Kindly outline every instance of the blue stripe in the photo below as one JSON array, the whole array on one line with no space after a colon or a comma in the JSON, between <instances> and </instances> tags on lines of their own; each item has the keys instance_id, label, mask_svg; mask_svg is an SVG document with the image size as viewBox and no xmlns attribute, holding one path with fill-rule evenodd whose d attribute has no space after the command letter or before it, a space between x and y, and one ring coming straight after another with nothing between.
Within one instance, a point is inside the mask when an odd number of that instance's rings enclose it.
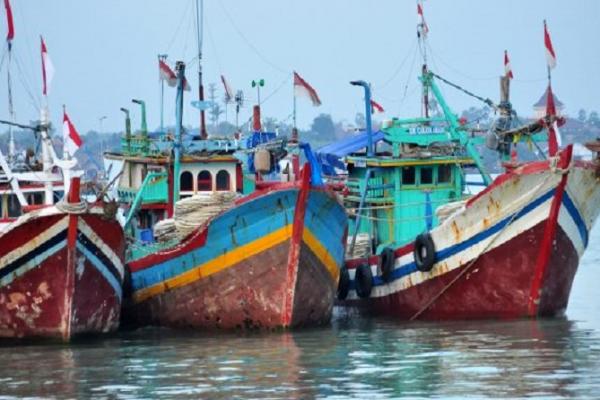
<instances>
[{"instance_id":1,"label":"blue stripe","mask_svg":"<svg viewBox=\"0 0 600 400\"><path fill-rule=\"evenodd\" d=\"M576 225L580 235L584 244L584 248L587 248L588 242L588 233L587 228L583 219L577 208L566 190L565 190L563 198L563 203Z\"/></svg>"},{"instance_id":2,"label":"blue stripe","mask_svg":"<svg viewBox=\"0 0 600 400\"><path fill-rule=\"evenodd\" d=\"M98 257L87 248L78 240L76 244L76 248L83 254L102 275L105 279L113 288L120 302L122 297L122 287L120 283L110 271L108 267L103 264Z\"/></svg>"},{"instance_id":3,"label":"blue stripe","mask_svg":"<svg viewBox=\"0 0 600 400\"><path fill-rule=\"evenodd\" d=\"M0 286L4 286L10 284L14 279L39 266L48 258L64 248L66 245L66 239L62 239L62 240L49 246L44 246L44 250L36 253L33 257L28 257L27 261L19 264L17 269L14 269L11 274L3 276L0 280Z\"/></svg>"},{"instance_id":4,"label":"blue stripe","mask_svg":"<svg viewBox=\"0 0 600 400\"><path fill-rule=\"evenodd\" d=\"M307 202L305 220L305 226L318 240L324 248L326 248L339 267L343 266L345 246L342 240L344 232L346 228L348 219L344 209L336 200L327 195L327 193L319 191L312 191L309 196Z\"/></svg>"},{"instance_id":5,"label":"blue stripe","mask_svg":"<svg viewBox=\"0 0 600 400\"><path fill-rule=\"evenodd\" d=\"M287 190L274 192L250 201L228 211L212 221L208 228L206 245L189 251L189 252L136 272L132 273L132 286L135 291L154 285L184 273L190 270L236 248L252 242L292 223L298 190Z\"/></svg>"},{"instance_id":6,"label":"blue stripe","mask_svg":"<svg viewBox=\"0 0 600 400\"><path fill-rule=\"evenodd\" d=\"M510 223L513 218L512 223L529 213L549 199L554 195L555 190L552 189L526 206L519 212L506 217L495 225L475 235L469 239L451 246L445 249L436 252L436 262L440 262L461 252L497 233ZM408 264L394 270L392 274L392 279L390 282L411 274L417 271L416 265L414 261ZM373 285L378 286L386 284L380 276L373 276Z\"/></svg>"}]
</instances>

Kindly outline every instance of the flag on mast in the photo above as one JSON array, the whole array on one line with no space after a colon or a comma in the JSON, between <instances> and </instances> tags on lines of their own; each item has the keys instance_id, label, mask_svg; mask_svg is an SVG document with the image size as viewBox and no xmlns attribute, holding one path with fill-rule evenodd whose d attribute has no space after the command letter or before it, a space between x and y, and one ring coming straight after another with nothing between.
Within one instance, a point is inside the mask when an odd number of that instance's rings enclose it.
<instances>
[{"instance_id":1,"label":"flag on mast","mask_svg":"<svg viewBox=\"0 0 600 400\"><path fill-rule=\"evenodd\" d=\"M177 78L175 73L174 72L163 60L159 59L159 80L162 80L167 82L168 86L173 87L177 86Z\"/></svg>"},{"instance_id":2,"label":"flag on mast","mask_svg":"<svg viewBox=\"0 0 600 400\"><path fill-rule=\"evenodd\" d=\"M14 37L14 27L13 20L12 11L9 0L4 0L5 10L6 8L7 23L7 27L8 27L6 40L7 40L9 48L9 51L12 45L12 41Z\"/></svg>"},{"instance_id":3,"label":"flag on mast","mask_svg":"<svg viewBox=\"0 0 600 400\"><path fill-rule=\"evenodd\" d=\"M54 75L54 67L52 62L48 54L46 46L43 37L40 36L41 42L42 71L43 83L43 95L46 96L49 92L49 88Z\"/></svg>"},{"instance_id":4,"label":"flag on mast","mask_svg":"<svg viewBox=\"0 0 600 400\"><path fill-rule=\"evenodd\" d=\"M63 110L63 152L71 158L72 158L77 150L81 147L82 143L81 138L76 129L72 123L65 110Z\"/></svg>"},{"instance_id":5,"label":"flag on mast","mask_svg":"<svg viewBox=\"0 0 600 400\"><path fill-rule=\"evenodd\" d=\"M309 84L301 77L300 77L298 73L294 72L294 94L297 98L301 96L306 97L311 100L313 106L320 106L321 102L317 93L313 87Z\"/></svg>"},{"instance_id":6,"label":"flag on mast","mask_svg":"<svg viewBox=\"0 0 600 400\"><path fill-rule=\"evenodd\" d=\"M223 84L225 93L225 99L226 103L230 103L234 98L234 92L232 88L229 83L224 76L225 75L221 75L221 80Z\"/></svg>"},{"instance_id":7,"label":"flag on mast","mask_svg":"<svg viewBox=\"0 0 600 400\"><path fill-rule=\"evenodd\" d=\"M381 113L385 112L384 108L378 103L373 100L371 100L371 112L372 114Z\"/></svg>"},{"instance_id":8,"label":"flag on mast","mask_svg":"<svg viewBox=\"0 0 600 400\"><path fill-rule=\"evenodd\" d=\"M177 78L175 72L169 67L167 63L160 59L159 60L159 80L163 80L167 82L168 86L173 87L177 87ZM191 88L186 78L184 78L184 91L191 91Z\"/></svg>"},{"instance_id":9,"label":"flag on mast","mask_svg":"<svg viewBox=\"0 0 600 400\"><path fill-rule=\"evenodd\" d=\"M424 17L423 8L421 3L417 3L418 23L418 25L420 28L421 33L425 36L429 33L429 29Z\"/></svg>"},{"instance_id":10,"label":"flag on mast","mask_svg":"<svg viewBox=\"0 0 600 400\"><path fill-rule=\"evenodd\" d=\"M548 151L550 156L554 156L558 151L558 149L561 143L560 133L558 129L556 110L553 93L550 84L547 90L547 101L546 114L547 118L551 121L547 128L548 130Z\"/></svg>"},{"instance_id":11,"label":"flag on mast","mask_svg":"<svg viewBox=\"0 0 600 400\"><path fill-rule=\"evenodd\" d=\"M505 77L510 78L508 79L513 79L514 77L511 66L508 54L506 50L504 52L504 61Z\"/></svg>"},{"instance_id":12,"label":"flag on mast","mask_svg":"<svg viewBox=\"0 0 600 400\"><path fill-rule=\"evenodd\" d=\"M549 70L550 69L552 69L556 67L556 56L549 33L547 27L545 19L544 21L544 40L546 51L546 57Z\"/></svg>"}]
</instances>

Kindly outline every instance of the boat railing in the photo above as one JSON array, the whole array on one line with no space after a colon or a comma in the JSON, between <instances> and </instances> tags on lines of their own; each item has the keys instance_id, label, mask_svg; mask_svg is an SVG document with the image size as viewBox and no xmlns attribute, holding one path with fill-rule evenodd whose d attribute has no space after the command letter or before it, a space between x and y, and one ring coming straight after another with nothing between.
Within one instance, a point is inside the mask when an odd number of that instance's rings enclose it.
<instances>
[{"instance_id":1,"label":"boat railing","mask_svg":"<svg viewBox=\"0 0 600 400\"><path fill-rule=\"evenodd\" d=\"M142 136L138 137L132 136L134 137L127 138L125 137L121 138L121 147L123 154L131 156L157 156L161 154L161 150L153 146L153 140L147 137Z\"/></svg>"}]
</instances>

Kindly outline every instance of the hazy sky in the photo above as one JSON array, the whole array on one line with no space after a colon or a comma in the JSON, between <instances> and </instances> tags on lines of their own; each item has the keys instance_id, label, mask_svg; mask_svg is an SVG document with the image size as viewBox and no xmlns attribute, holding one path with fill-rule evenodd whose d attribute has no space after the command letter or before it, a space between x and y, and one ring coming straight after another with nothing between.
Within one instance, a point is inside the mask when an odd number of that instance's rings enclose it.
<instances>
[{"instance_id":1,"label":"hazy sky","mask_svg":"<svg viewBox=\"0 0 600 400\"><path fill-rule=\"evenodd\" d=\"M243 89L249 102L256 100L256 93L250 86L251 79L264 78L267 84L261 93L264 114L281 119L288 117L292 109L292 69L297 71L319 92L323 105L315 109L305 100L298 100L299 126L305 129L318 113L330 113L336 119L354 120L355 113L363 111L361 90L347 84L352 79L364 79L372 83L375 98L386 110L385 117L416 115L419 111L417 74L421 64L416 41L416 4L414 0L205 0L203 60L205 83L219 82L219 75L224 74L235 89ZM43 34L56 71L49 99L50 110L54 124L61 123L61 105L65 103L72 120L81 132L100 127L99 118L104 115L103 130L122 130L123 120L119 107L126 106L134 110L133 125L139 127L139 112L129 99L144 98L148 104L149 127L154 128L159 125L159 88L156 56L167 52L170 61L181 60L188 62L188 78L195 87L197 79L194 0L11 0L15 21L14 59L12 65L15 106L18 121L37 120L41 94L39 35ZM471 0L426 0L424 8L429 29L430 65L432 70L482 96L498 99L498 77L503 71L503 50L508 48L515 76L511 92L513 103L522 116L530 114L532 105L546 88L546 67L543 42L543 19L547 18L559 64L553 72L553 88L572 116L580 108L599 109L600 75L600 0L526 0L479 1ZM479 102L442 85L450 104L457 112ZM7 118L6 58L0 76L0 118ZM197 126L198 114L188 103L197 93L186 92L184 123ZM174 90L167 87L165 119L168 124L174 121ZM4 10L1 6L2 38L6 31ZM239 119L246 120L251 112L246 106ZM231 106L227 119L233 121L234 112Z\"/></svg>"}]
</instances>

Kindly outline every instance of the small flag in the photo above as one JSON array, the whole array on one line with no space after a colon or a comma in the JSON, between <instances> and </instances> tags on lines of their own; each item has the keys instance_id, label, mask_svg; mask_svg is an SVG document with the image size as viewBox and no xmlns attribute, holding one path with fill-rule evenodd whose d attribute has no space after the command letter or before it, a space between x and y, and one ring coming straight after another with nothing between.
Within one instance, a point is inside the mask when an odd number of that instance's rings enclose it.
<instances>
[{"instance_id":1,"label":"small flag","mask_svg":"<svg viewBox=\"0 0 600 400\"><path fill-rule=\"evenodd\" d=\"M12 11L9 0L4 0L5 10L6 8L7 24L8 28L7 35L6 39L8 43L9 49L11 48L13 37L14 39L14 27L13 20Z\"/></svg>"},{"instance_id":2,"label":"small flag","mask_svg":"<svg viewBox=\"0 0 600 400\"><path fill-rule=\"evenodd\" d=\"M371 112L372 114L381 113L385 112L384 108L378 103L373 100L371 100Z\"/></svg>"},{"instance_id":3,"label":"small flag","mask_svg":"<svg viewBox=\"0 0 600 400\"><path fill-rule=\"evenodd\" d=\"M74 153L82 146L82 141L76 129L67 115L66 111L63 111L63 153L69 156L69 157L73 157Z\"/></svg>"},{"instance_id":4,"label":"small flag","mask_svg":"<svg viewBox=\"0 0 600 400\"><path fill-rule=\"evenodd\" d=\"M159 80L163 80L167 82L168 86L173 87L177 87L177 77L174 71L169 67L167 63L159 59ZM184 91L191 91L191 88L186 78L184 78Z\"/></svg>"},{"instance_id":5,"label":"small flag","mask_svg":"<svg viewBox=\"0 0 600 400\"><path fill-rule=\"evenodd\" d=\"M230 103L234 98L234 92L232 88L229 83L223 75L221 75L221 80L223 84L225 93L225 99L226 103Z\"/></svg>"},{"instance_id":6,"label":"small flag","mask_svg":"<svg viewBox=\"0 0 600 400\"><path fill-rule=\"evenodd\" d=\"M175 73L174 72L163 60L159 59L159 80L161 80L166 81L169 86L174 88L177 84L177 78Z\"/></svg>"},{"instance_id":7,"label":"small flag","mask_svg":"<svg viewBox=\"0 0 600 400\"><path fill-rule=\"evenodd\" d=\"M550 35L547 28L546 22L544 19L544 40L546 51L546 56L548 67L548 68L552 69L556 67L556 57L551 40Z\"/></svg>"},{"instance_id":8,"label":"small flag","mask_svg":"<svg viewBox=\"0 0 600 400\"><path fill-rule=\"evenodd\" d=\"M294 71L294 92L295 96L303 96L309 98L314 106L320 106L321 102L315 89L302 78Z\"/></svg>"},{"instance_id":9,"label":"small flag","mask_svg":"<svg viewBox=\"0 0 600 400\"><path fill-rule=\"evenodd\" d=\"M425 20L423 10L421 3L417 3L418 23L418 27L420 28L420 32L425 36L428 34L429 30L428 26Z\"/></svg>"},{"instance_id":10,"label":"small flag","mask_svg":"<svg viewBox=\"0 0 600 400\"><path fill-rule=\"evenodd\" d=\"M556 110L554 101L554 97L550 84L547 91L547 103L546 114L552 121L547 128L548 130L548 147L549 155L552 156L556 155L561 141L559 135L558 127L556 119Z\"/></svg>"},{"instance_id":11,"label":"small flag","mask_svg":"<svg viewBox=\"0 0 600 400\"><path fill-rule=\"evenodd\" d=\"M43 95L46 96L49 92L49 88L54 75L54 67L52 62L48 54L46 46L42 36L40 36L41 42L42 71L43 81Z\"/></svg>"},{"instance_id":12,"label":"small flag","mask_svg":"<svg viewBox=\"0 0 600 400\"><path fill-rule=\"evenodd\" d=\"M507 51L505 49L504 54L504 61L505 77L510 78L508 79L513 79L514 77L511 66Z\"/></svg>"}]
</instances>

